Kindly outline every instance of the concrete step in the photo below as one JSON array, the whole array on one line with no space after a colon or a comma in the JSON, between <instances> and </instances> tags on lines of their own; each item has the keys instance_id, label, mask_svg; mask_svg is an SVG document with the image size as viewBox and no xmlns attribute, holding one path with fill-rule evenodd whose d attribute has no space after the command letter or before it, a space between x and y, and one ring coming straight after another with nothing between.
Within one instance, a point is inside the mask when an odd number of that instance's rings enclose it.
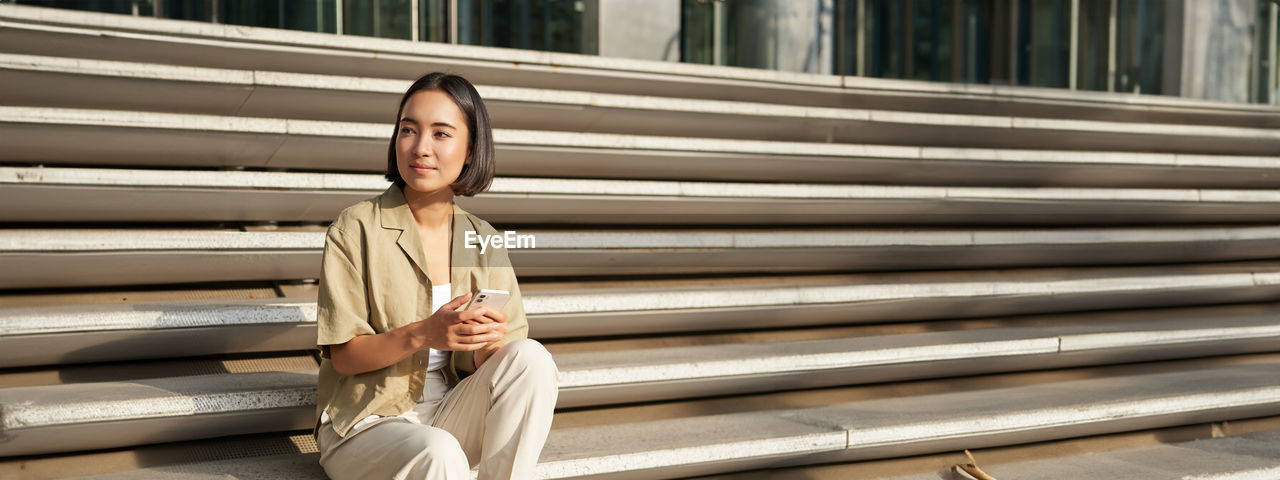
<instances>
[{"instance_id":1,"label":"concrete step","mask_svg":"<svg viewBox=\"0 0 1280 480\"><path fill-rule=\"evenodd\" d=\"M1094 266L1112 264L1239 261L1276 258L1280 228L1263 226L1128 229L970 230L799 229L782 232L758 229L690 230L572 230L528 229L510 230L514 236L532 236L532 240L508 251L521 277L788 272L830 272L1064 266ZM223 229L0 229L0 264L10 268L0 280L2 288L26 288L299 279L317 278L324 241L323 226L276 230L243 231ZM161 264L185 266L177 270L155 268Z\"/></svg>"},{"instance_id":2,"label":"concrete step","mask_svg":"<svg viewBox=\"0 0 1280 480\"><path fill-rule=\"evenodd\" d=\"M76 222L330 222L345 208L382 192L391 184L380 175L361 174L241 171L12 167L0 167L0 200L8 205L0 208L0 217L6 221L55 223Z\"/></svg>"},{"instance_id":3,"label":"concrete step","mask_svg":"<svg viewBox=\"0 0 1280 480\"><path fill-rule=\"evenodd\" d=\"M1272 262L1230 264L1156 267L1045 269L871 274L828 276L747 277L727 279L690 279L670 281L618 282L617 287L598 281L564 285L544 284L536 288L522 287L526 311L531 315L535 337L555 338L770 328L789 326L871 323L1124 308L1150 308L1215 303L1273 302L1280 284Z\"/></svg>"},{"instance_id":4,"label":"concrete step","mask_svg":"<svg viewBox=\"0 0 1280 480\"><path fill-rule=\"evenodd\" d=\"M1255 260L1275 258L1280 252L1280 226L1017 229L794 228L781 231L760 228L670 229L594 228L590 230L500 225L510 236L508 252L522 277L675 274L821 272L1027 267ZM171 230L152 225L142 228L78 228L0 229L0 264L12 267L0 279L0 289L243 280L281 280L317 277L324 240L324 226L247 226L243 229L178 227ZM252 202L274 200L274 204L309 211L308 197L323 205L340 205L346 193L283 192L271 199L250 188L241 195L232 189L212 197L201 191L163 192L140 203L179 214L215 204L217 212L269 208ZM140 192L118 188L119 200L108 194L60 199L67 211L124 211L127 196L137 200ZM180 272L153 268L159 258L190 266ZM16 194L8 209L0 206L0 219L25 197ZM96 274L109 272L130 271L130 276ZM60 275L65 270L77 271L81 276ZM0 194L1 203L14 191L6 191Z\"/></svg>"},{"instance_id":5,"label":"concrete step","mask_svg":"<svg viewBox=\"0 0 1280 480\"><path fill-rule=\"evenodd\" d=\"M714 331L932 320L1128 308L1152 308L1280 300L1280 267L1270 262L1238 265L926 273L632 282L617 286L598 281L580 285L526 282L521 288L535 338L574 338L697 331ZM11 306L0 310L0 366L7 367L249 352L310 349L314 347L314 291L311 296L273 300L141 301L130 303L89 303L61 306Z\"/></svg>"},{"instance_id":6,"label":"concrete step","mask_svg":"<svg viewBox=\"0 0 1280 480\"><path fill-rule=\"evenodd\" d=\"M234 462L258 462L262 456L283 455L300 459L296 465L276 471L276 477L260 477L256 478L300 478L313 472L316 479L325 480L318 462L316 442L310 430L281 433L271 433L146 445L129 448L90 451L38 456L0 457L0 476L8 480L48 480L135 470L143 468L230 460ZM250 477L238 476L243 480Z\"/></svg>"},{"instance_id":7,"label":"concrete step","mask_svg":"<svg viewBox=\"0 0 1280 480\"><path fill-rule=\"evenodd\" d=\"M1197 370L1141 376L1083 380L1023 387L854 402L813 408L731 414L557 431L544 450L538 473L545 478L667 478L792 464L858 460L1030 442L1200 422L1270 415L1280 410L1274 378L1280 369L1275 363L1220 369Z\"/></svg>"},{"instance_id":8,"label":"concrete step","mask_svg":"<svg viewBox=\"0 0 1280 480\"><path fill-rule=\"evenodd\" d=\"M1065 478L1102 478L1116 480L1260 480L1280 478L1280 431L1273 430L1225 437L1172 443L1163 445L1049 459L1009 463L979 463L980 468L994 477L1025 480L1045 480ZM939 474L930 474L895 477L886 477L881 480L938 480Z\"/></svg>"},{"instance_id":9,"label":"concrete step","mask_svg":"<svg viewBox=\"0 0 1280 480\"><path fill-rule=\"evenodd\" d=\"M924 185L1102 186L1258 188L1275 186L1280 161L1271 156L1203 155L1162 153L989 149L792 142L494 129L499 175L651 179L783 182L872 183ZM140 112L129 110L99 110L0 106L0 137L8 148L0 152L0 161L29 164L191 167L230 167L383 172L388 134L384 124ZM79 138L79 142L60 141L68 137Z\"/></svg>"},{"instance_id":10,"label":"concrete step","mask_svg":"<svg viewBox=\"0 0 1280 480\"><path fill-rule=\"evenodd\" d=\"M1 232L0 264L6 273L0 281L0 288L10 289L27 288L156 284L202 282L273 280L315 278L319 276L319 256L323 247L323 232L245 232L229 230L116 230L68 229L64 230L7 230Z\"/></svg>"},{"instance_id":11,"label":"concrete step","mask_svg":"<svg viewBox=\"0 0 1280 480\"><path fill-rule=\"evenodd\" d=\"M981 468L986 469L988 465L1000 465L1048 460L1069 457L1094 457L1103 458L1111 452L1165 446L1172 443L1182 443L1280 430L1280 417L1261 417L1092 436L1026 444L977 449L971 451ZM829 464L807 465L773 469L729 473L694 477L698 480L761 480L773 478L803 478L809 480L838 480L861 479L896 480L908 478L926 478L930 480L972 480L972 477L952 474L952 466L971 462L962 450L915 456ZM1072 469L1045 472L1035 478L1077 478ZM1016 480L1024 477L999 476L995 478ZM1118 478L1104 475L1080 478ZM1123 480L1137 480L1129 477L1119 477Z\"/></svg>"},{"instance_id":12,"label":"concrete step","mask_svg":"<svg viewBox=\"0 0 1280 480\"><path fill-rule=\"evenodd\" d=\"M550 223L575 225L622 224L665 225L710 224L732 225L933 224L1131 224L1280 222L1275 205L1280 204L1280 194L1276 190L966 187L793 184L498 177L485 194L457 199L459 205L497 225ZM29 222L68 221L328 221L344 206L381 192L388 183L376 176L266 172L226 172L0 167L0 181L8 207L0 209L4 220ZM90 203L76 202L77 195L95 199Z\"/></svg>"},{"instance_id":13,"label":"concrete step","mask_svg":"<svg viewBox=\"0 0 1280 480\"><path fill-rule=\"evenodd\" d=\"M946 377L899 382L888 382L799 390L783 390L727 396L689 398L675 401L623 404L597 408L563 409L557 412L554 430L637 422L676 419L709 414L744 413L766 410L817 407L847 402L915 396L1045 384L1083 379L1124 376L1280 362L1280 352L1246 355L1220 356L1063 369L1011 372L989 375ZM918 473L922 471L905 471L903 473ZM1277 429L1274 425L1266 429Z\"/></svg>"},{"instance_id":14,"label":"concrete step","mask_svg":"<svg viewBox=\"0 0 1280 480\"><path fill-rule=\"evenodd\" d=\"M1027 461L1007 464L981 463L981 467L996 478L1035 480L1055 480L1063 478L1103 478L1113 480L1266 480L1280 475L1280 460L1274 453L1280 449L1280 432L1267 431L1225 437L1172 443L1165 445L1083 455L1051 460ZM259 479L313 478L319 480L326 478L318 465L318 454L286 454L251 458L200 462L155 467L118 474L102 474L73 478L94 479L190 479L216 475L239 479ZM937 472L919 475L888 477L876 477L882 480L937 480L941 478L965 478L961 476L948 477L950 470L944 467ZM765 474L729 474L716 479L763 479ZM838 479L851 478L827 475L805 478ZM821 475L821 473L804 471L808 474Z\"/></svg>"},{"instance_id":15,"label":"concrete step","mask_svg":"<svg viewBox=\"0 0 1280 480\"><path fill-rule=\"evenodd\" d=\"M85 383L0 389L0 408L5 441L0 447L0 456L25 455L83 450L214 437L227 435L303 429L314 421L316 379L314 370L241 374L219 374L149 379L124 382Z\"/></svg>"},{"instance_id":16,"label":"concrete step","mask_svg":"<svg viewBox=\"0 0 1280 480\"><path fill-rule=\"evenodd\" d=\"M479 88L497 128L583 132L848 143L872 142L907 145L1024 148L1109 149L1146 152L1222 153L1262 155L1280 150L1280 134L1273 128L1261 128L1055 119L965 114L920 113L883 110L614 94L554 89L488 86ZM200 68L76 58L0 54L0 82L17 86L0 97L5 104L108 109L123 108L205 114L392 123L390 116L409 80L293 74L283 72Z\"/></svg>"},{"instance_id":17,"label":"concrete step","mask_svg":"<svg viewBox=\"0 0 1280 480\"><path fill-rule=\"evenodd\" d=\"M790 465L861 460L1024 443L1277 414L1280 408L1274 377L1280 370L1280 364L1265 363L1218 368L1204 368L1162 373L1088 379L1042 384L850 402L816 407L769 410L554 430L538 467L538 478L669 478ZM207 471L211 464L128 472L94 478L147 478ZM220 465L230 468L219 473L237 475L237 471L260 471L264 465L303 465L303 460L272 457Z\"/></svg>"},{"instance_id":18,"label":"concrete step","mask_svg":"<svg viewBox=\"0 0 1280 480\"><path fill-rule=\"evenodd\" d=\"M266 373L286 371L311 371L318 367L317 353L313 346L305 349L295 348L259 353L250 352L200 356L193 354L171 359L125 358L118 361L38 366L0 369L0 388L14 388L37 387L90 383L121 382L207 375Z\"/></svg>"},{"instance_id":19,"label":"concrete step","mask_svg":"<svg viewBox=\"0 0 1280 480\"><path fill-rule=\"evenodd\" d=\"M287 454L170 465L108 474L68 477L68 479L181 479L185 480L213 478L239 480L329 480L319 463L319 453Z\"/></svg>"},{"instance_id":20,"label":"concrete step","mask_svg":"<svg viewBox=\"0 0 1280 480\"><path fill-rule=\"evenodd\" d=\"M1082 314L1006 327L896 335L877 335L802 341L723 344L554 354L561 373L559 407L575 407L810 388L1030 370L1274 351L1280 338L1280 310L1269 306L1265 312L1235 307L1144 311L1145 318L1128 315L1124 322L1108 314Z\"/></svg>"},{"instance_id":21,"label":"concrete step","mask_svg":"<svg viewBox=\"0 0 1280 480\"><path fill-rule=\"evenodd\" d=\"M347 206L384 191L390 184L380 175L370 174L0 166L0 198L8 206L0 209L1 219L19 222L58 222L237 221L328 222ZM637 196L631 203L646 204L682 200L698 208L687 215L710 214L718 198L727 197L746 202L769 200L823 202L831 213L855 220L886 222L892 213L953 217L985 224L992 222L976 216L969 204L985 204L995 216L1004 213L1030 215L1033 207L1060 214L1084 216L1094 211L1101 219L1144 210L1158 211L1164 205L1178 205L1191 215L1199 211L1230 213L1239 204L1275 203L1280 197L1261 190L1190 188L1173 189L904 186L655 181L513 177L497 177L489 191L475 198L458 198L460 204L481 209L480 214L503 215L486 197L505 198L523 192L538 196L526 200L550 207L572 207L541 196L612 198L618 209L629 206L620 202ZM861 218L848 211L865 205L891 210L877 217L865 213ZM610 223L617 220L584 217L575 223L599 222ZM682 223L693 221L668 213L669 222ZM1107 210L1096 208L1099 201L1109 201ZM1266 177L1266 171L1256 170L1252 174ZM736 211L722 210L726 215L731 214L743 215ZM778 221L767 215L759 221ZM537 217L518 223L537 223Z\"/></svg>"},{"instance_id":22,"label":"concrete step","mask_svg":"<svg viewBox=\"0 0 1280 480\"><path fill-rule=\"evenodd\" d=\"M1280 126L1274 112L1263 106L1159 96L988 85L971 85L855 77L601 57L595 56L335 35L109 15L73 11L15 7L0 11L0 43L7 52L51 56L81 55L89 58L235 69L267 69L294 72L409 79L424 73L424 64L462 74L480 84L662 96L681 95L691 98L954 113L982 111L998 115L1269 127Z\"/></svg>"},{"instance_id":23,"label":"concrete step","mask_svg":"<svg viewBox=\"0 0 1280 480\"><path fill-rule=\"evenodd\" d=\"M224 354L312 349L315 345L315 303L313 299L306 302L289 302L285 300L259 300L177 303L129 303L30 308L0 308L0 343L7 346L7 352L0 354L0 367L14 367Z\"/></svg>"}]
</instances>

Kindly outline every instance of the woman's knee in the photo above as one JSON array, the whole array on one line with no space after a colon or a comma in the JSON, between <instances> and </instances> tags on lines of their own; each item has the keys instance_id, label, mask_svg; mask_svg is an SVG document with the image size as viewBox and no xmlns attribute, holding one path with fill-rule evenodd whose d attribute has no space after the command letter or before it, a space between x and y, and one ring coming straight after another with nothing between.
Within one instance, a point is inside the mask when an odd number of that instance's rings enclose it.
<instances>
[{"instance_id":1,"label":"woman's knee","mask_svg":"<svg viewBox=\"0 0 1280 480\"><path fill-rule=\"evenodd\" d=\"M461 448L456 438L448 432L442 429L426 426L419 426L412 435L408 436L403 443L405 447L417 451L423 451L432 450L444 453L455 451L461 452Z\"/></svg>"},{"instance_id":2,"label":"woman's knee","mask_svg":"<svg viewBox=\"0 0 1280 480\"><path fill-rule=\"evenodd\" d=\"M433 469L443 467L444 470L470 470L468 460L459 442L452 434L442 429L431 427L426 427L417 431L398 447L405 450L413 456L413 462L422 466L433 466Z\"/></svg>"},{"instance_id":3,"label":"woman's knee","mask_svg":"<svg viewBox=\"0 0 1280 480\"><path fill-rule=\"evenodd\" d=\"M558 371L551 354L540 342L532 339L524 338L515 341L507 345L502 349L507 350L506 354L511 361L516 363L522 370L545 374L554 378Z\"/></svg>"},{"instance_id":4,"label":"woman's knee","mask_svg":"<svg viewBox=\"0 0 1280 480\"><path fill-rule=\"evenodd\" d=\"M390 478L397 475L413 478L447 475L451 478L465 478L470 467L468 460L457 439L447 431L437 428L394 420L373 425L364 431L353 433L354 437L337 446L331 455L322 456L320 463L329 477L337 480L367 478Z\"/></svg>"}]
</instances>

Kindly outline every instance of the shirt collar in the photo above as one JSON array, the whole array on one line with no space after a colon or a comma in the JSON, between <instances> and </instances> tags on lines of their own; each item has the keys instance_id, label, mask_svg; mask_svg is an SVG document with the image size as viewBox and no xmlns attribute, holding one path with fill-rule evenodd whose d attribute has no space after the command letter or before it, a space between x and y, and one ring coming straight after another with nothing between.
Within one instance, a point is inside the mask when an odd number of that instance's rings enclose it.
<instances>
[{"instance_id":1,"label":"shirt collar","mask_svg":"<svg viewBox=\"0 0 1280 480\"><path fill-rule=\"evenodd\" d=\"M378 203L381 228L400 231L397 240L397 244L417 267L425 274L427 265L414 217L400 186L393 184L379 196ZM480 265L479 248L466 249L464 243L466 231L478 231L469 214L455 202L451 202L453 209L453 244L450 265L455 272L457 267L468 266Z\"/></svg>"}]
</instances>

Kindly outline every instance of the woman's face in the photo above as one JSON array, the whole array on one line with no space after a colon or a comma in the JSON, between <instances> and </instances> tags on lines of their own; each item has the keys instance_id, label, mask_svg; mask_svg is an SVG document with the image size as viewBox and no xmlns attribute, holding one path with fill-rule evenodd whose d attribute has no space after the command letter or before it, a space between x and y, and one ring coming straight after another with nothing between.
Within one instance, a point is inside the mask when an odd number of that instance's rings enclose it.
<instances>
[{"instance_id":1,"label":"woman's face","mask_svg":"<svg viewBox=\"0 0 1280 480\"><path fill-rule=\"evenodd\" d=\"M397 166L406 188L425 194L431 194L447 188L458 178L468 155L469 131L464 114L447 94L438 90L423 90L412 94L403 107L399 121L396 137Z\"/></svg>"}]
</instances>

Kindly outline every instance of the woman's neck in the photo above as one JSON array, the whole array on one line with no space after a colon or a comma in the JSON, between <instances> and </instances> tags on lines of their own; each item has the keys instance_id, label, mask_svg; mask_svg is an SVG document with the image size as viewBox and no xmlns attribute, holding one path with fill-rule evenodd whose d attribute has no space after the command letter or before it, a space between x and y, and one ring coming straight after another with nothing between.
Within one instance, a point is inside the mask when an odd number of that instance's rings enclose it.
<instances>
[{"instance_id":1,"label":"woman's neck","mask_svg":"<svg viewBox=\"0 0 1280 480\"><path fill-rule=\"evenodd\" d=\"M419 227L430 230L441 229L447 229L451 223L453 211L453 200L454 194L450 188L444 188L439 191L430 193L422 193L407 187L402 187L403 194L410 209Z\"/></svg>"}]
</instances>

